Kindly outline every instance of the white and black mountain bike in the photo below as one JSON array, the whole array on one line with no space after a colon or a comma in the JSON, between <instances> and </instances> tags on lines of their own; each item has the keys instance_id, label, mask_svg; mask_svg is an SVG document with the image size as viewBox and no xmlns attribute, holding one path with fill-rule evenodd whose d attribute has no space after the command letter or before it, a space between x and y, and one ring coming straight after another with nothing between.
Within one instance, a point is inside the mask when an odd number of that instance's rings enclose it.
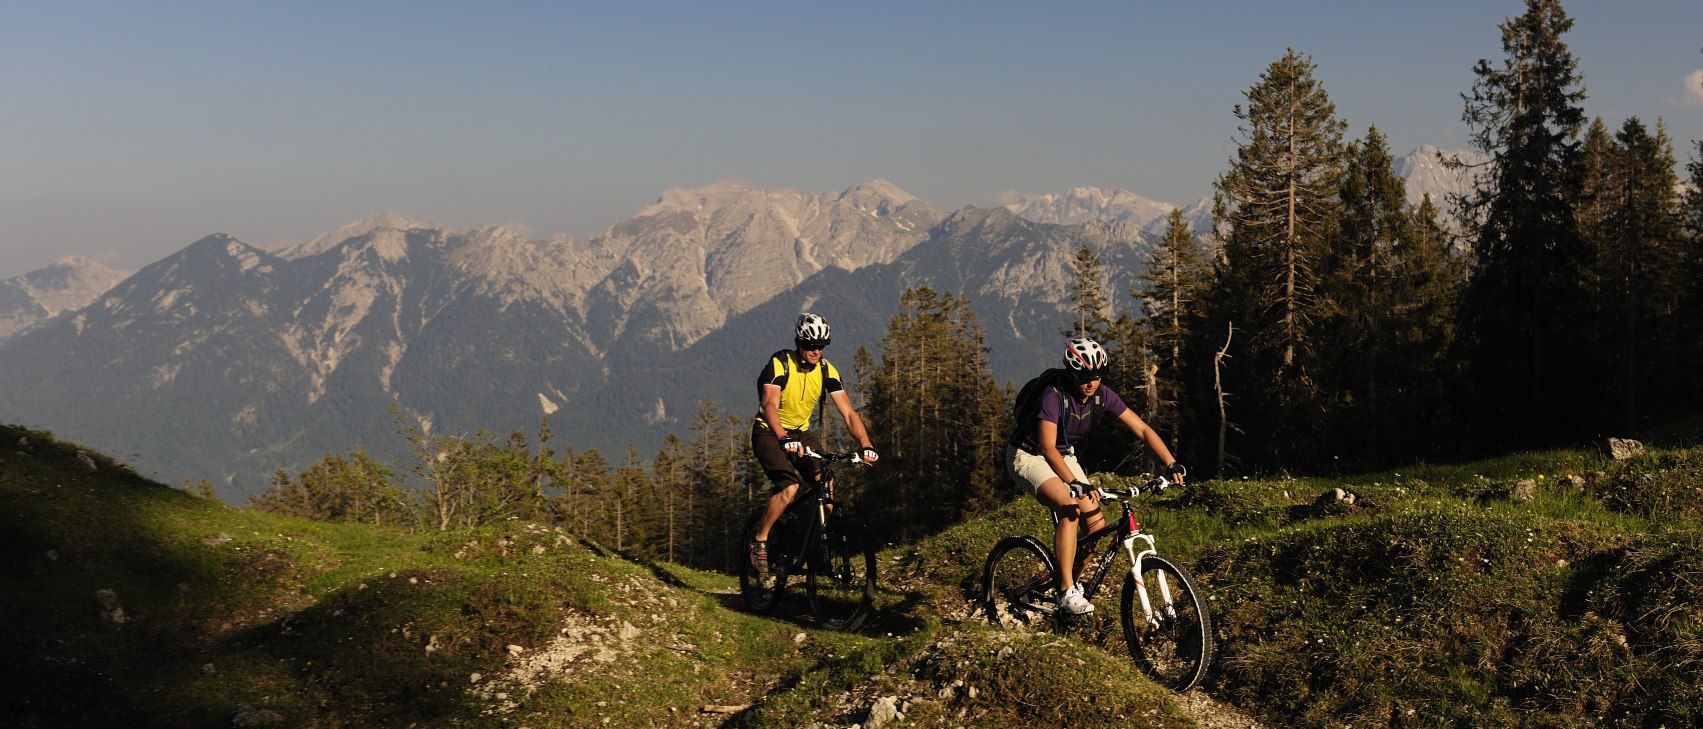
<instances>
[{"instance_id":1,"label":"white and black mountain bike","mask_svg":"<svg viewBox=\"0 0 1703 729\"><path fill-rule=\"evenodd\" d=\"M1130 503L1143 491L1160 491L1170 483L1162 477L1143 485L1126 489L1095 488L1101 500L1121 503L1122 515L1096 532L1078 537L1077 556L1084 561L1077 571L1084 595L1091 602L1109 577L1118 558L1127 555L1130 567L1123 582L1120 614L1124 641L1139 668L1163 685L1180 692L1197 686L1209 668L1214 648L1208 603L1191 574L1180 564L1157 553L1153 535L1142 530ZM1065 632L1079 618L1057 608L1057 561L1052 550L1030 534L1003 537L988 554L982 580L982 597L989 620L997 624L1026 624ZM1090 557L1097 542L1108 536L1113 537L1113 547Z\"/></svg>"}]
</instances>

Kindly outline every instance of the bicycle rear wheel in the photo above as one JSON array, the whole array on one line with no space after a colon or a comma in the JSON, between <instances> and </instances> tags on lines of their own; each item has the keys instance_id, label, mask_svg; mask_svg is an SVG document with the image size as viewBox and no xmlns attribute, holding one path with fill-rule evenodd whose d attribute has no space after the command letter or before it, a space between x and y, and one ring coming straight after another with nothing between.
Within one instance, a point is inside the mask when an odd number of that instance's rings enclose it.
<instances>
[{"instance_id":1,"label":"bicycle rear wheel","mask_svg":"<svg viewBox=\"0 0 1703 729\"><path fill-rule=\"evenodd\" d=\"M1051 552L1030 536L1009 536L998 542L988 556L984 569L983 584L983 599L989 621L997 625L1026 625L1032 627L1044 627L1050 620L1056 604L1055 563Z\"/></svg>"},{"instance_id":2,"label":"bicycle rear wheel","mask_svg":"<svg viewBox=\"0 0 1703 729\"><path fill-rule=\"evenodd\" d=\"M760 507L751 514L740 533L741 539L738 549L739 568L738 572L742 599L747 609L758 614L770 614L780 602L784 589L786 575L784 569L780 569L782 557L776 546L779 542L775 529L771 530L769 549L770 570L762 574L757 573L746 554L746 548L756 533L765 510Z\"/></svg>"},{"instance_id":3,"label":"bicycle rear wheel","mask_svg":"<svg viewBox=\"0 0 1703 729\"><path fill-rule=\"evenodd\" d=\"M857 630L871 612L875 593L877 567L875 538L865 526L853 521L832 518L828 524L824 541L826 553L817 555L806 579L807 589L812 609L821 624L830 629L851 632Z\"/></svg>"},{"instance_id":4,"label":"bicycle rear wheel","mask_svg":"<svg viewBox=\"0 0 1703 729\"><path fill-rule=\"evenodd\" d=\"M1123 586L1121 611L1125 641L1138 666L1156 681L1178 692L1186 691L1198 685L1208 669L1213 651L1211 622L1205 598L1186 569L1164 557L1151 554L1142 560L1141 583L1145 585L1153 612L1151 620L1144 613L1137 597L1136 575L1131 574Z\"/></svg>"}]
</instances>

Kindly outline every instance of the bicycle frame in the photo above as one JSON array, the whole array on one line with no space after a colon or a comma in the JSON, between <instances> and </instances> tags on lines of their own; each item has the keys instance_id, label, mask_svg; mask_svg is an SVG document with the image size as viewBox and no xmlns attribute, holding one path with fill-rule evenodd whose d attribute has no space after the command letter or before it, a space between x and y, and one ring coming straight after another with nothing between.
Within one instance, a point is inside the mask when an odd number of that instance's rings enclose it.
<instances>
[{"instance_id":1,"label":"bicycle frame","mask_svg":"<svg viewBox=\"0 0 1703 729\"><path fill-rule=\"evenodd\" d=\"M1090 600L1094 597L1103 583L1113 560L1121 553L1129 557L1131 565L1130 572L1143 612L1144 619L1151 628L1159 627L1161 622L1154 609L1145 581L1141 578L1143 558L1157 553L1154 537L1143 531L1133 512L1130 502L1135 494L1124 492L1113 492L1095 488L1102 501L1117 501L1123 509L1117 523L1077 539L1078 553L1090 548L1111 532L1115 531L1117 547L1098 556L1092 564L1093 570L1084 587L1084 593ZM1172 604L1170 585L1161 571L1158 575L1158 587L1161 604L1168 606ZM1167 608L1171 614L1162 617L1175 618L1174 608ZM1137 542L1145 542L1145 548L1137 550Z\"/></svg>"},{"instance_id":2,"label":"bicycle frame","mask_svg":"<svg viewBox=\"0 0 1703 729\"><path fill-rule=\"evenodd\" d=\"M838 502L832 496L833 471L825 465L816 470L816 482L810 487L813 503L812 516L802 536L797 543L796 553L789 555L784 563L778 566L779 571L790 574L810 563L818 551L826 555L824 538L829 517ZM841 460L848 460L855 463L862 463L861 458L854 453L840 454L820 454L806 447L803 456L816 458L828 463ZM796 496L793 503L788 505L786 512L792 512L800 507Z\"/></svg>"}]
</instances>

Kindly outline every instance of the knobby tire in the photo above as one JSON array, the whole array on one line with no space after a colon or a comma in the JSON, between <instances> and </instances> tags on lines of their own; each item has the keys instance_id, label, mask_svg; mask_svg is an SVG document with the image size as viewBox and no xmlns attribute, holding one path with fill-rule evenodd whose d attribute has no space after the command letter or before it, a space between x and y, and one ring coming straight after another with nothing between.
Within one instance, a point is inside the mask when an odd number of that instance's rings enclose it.
<instances>
[{"instance_id":1,"label":"knobby tire","mask_svg":"<svg viewBox=\"0 0 1703 729\"><path fill-rule=\"evenodd\" d=\"M1008 536L999 541L990 552L984 568L983 585L983 600L988 618L995 625L1016 623L1044 629L1051 620L1049 612L1040 608L1045 605L1049 610L1056 600L1055 561L1051 552L1030 536Z\"/></svg>"},{"instance_id":2,"label":"knobby tire","mask_svg":"<svg viewBox=\"0 0 1703 729\"><path fill-rule=\"evenodd\" d=\"M776 569L780 563L780 556L776 548L777 541L772 529L769 542L769 562L770 570L767 575L758 575L751 564L747 551L749 544L760 525L764 510L761 506L751 514L740 533L741 540L738 546L739 578L742 600L747 609L756 614L771 614L781 601L785 586L785 571Z\"/></svg>"},{"instance_id":3,"label":"knobby tire","mask_svg":"<svg viewBox=\"0 0 1703 729\"><path fill-rule=\"evenodd\" d=\"M1160 625L1156 628L1150 625L1142 612L1136 590L1135 575L1127 576L1122 591L1121 612L1125 642L1138 667L1158 682L1175 691L1184 692L1198 685L1208 670L1214 649L1210 615L1204 594L1199 590L1191 574L1183 567L1162 556L1150 555L1144 558L1141 577ZM1170 604L1165 604L1159 585L1159 574L1164 574L1171 597Z\"/></svg>"},{"instance_id":4,"label":"knobby tire","mask_svg":"<svg viewBox=\"0 0 1703 729\"><path fill-rule=\"evenodd\" d=\"M870 614L874 600L877 576L876 541L868 529L855 521L843 519L830 519L826 531L827 564L823 565L823 555L817 554L806 579L807 589L812 609L821 625L830 629L854 633Z\"/></svg>"}]
</instances>

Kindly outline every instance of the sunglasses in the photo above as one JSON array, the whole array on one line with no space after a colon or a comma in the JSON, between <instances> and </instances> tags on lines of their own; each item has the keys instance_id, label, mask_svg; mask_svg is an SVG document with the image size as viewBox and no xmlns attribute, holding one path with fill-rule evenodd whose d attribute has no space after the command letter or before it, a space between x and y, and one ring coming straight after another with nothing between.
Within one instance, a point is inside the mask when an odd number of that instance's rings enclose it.
<instances>
[{"instance_id":1,"label":"sunglasses","mask_svg":"<svg viewBox=\"0 0 1703 729\"><path fill-rule=\"evenodd\" d=\"M1075 373L1075 381L1079 384L1084 384L1101 380L1102 375L1096 372Z\"/></svg>"},{"instance_id":2,"label":"sunglasses","mask_svg":"<svg viewBox=\"0 0 1703 729\"><path fill-rule=\"evenodd\" d=\"M795 342L800 350L822 350L829 344L831 340L827 339L821 340L802 340Z\"/></svg>"}]
</instances>

